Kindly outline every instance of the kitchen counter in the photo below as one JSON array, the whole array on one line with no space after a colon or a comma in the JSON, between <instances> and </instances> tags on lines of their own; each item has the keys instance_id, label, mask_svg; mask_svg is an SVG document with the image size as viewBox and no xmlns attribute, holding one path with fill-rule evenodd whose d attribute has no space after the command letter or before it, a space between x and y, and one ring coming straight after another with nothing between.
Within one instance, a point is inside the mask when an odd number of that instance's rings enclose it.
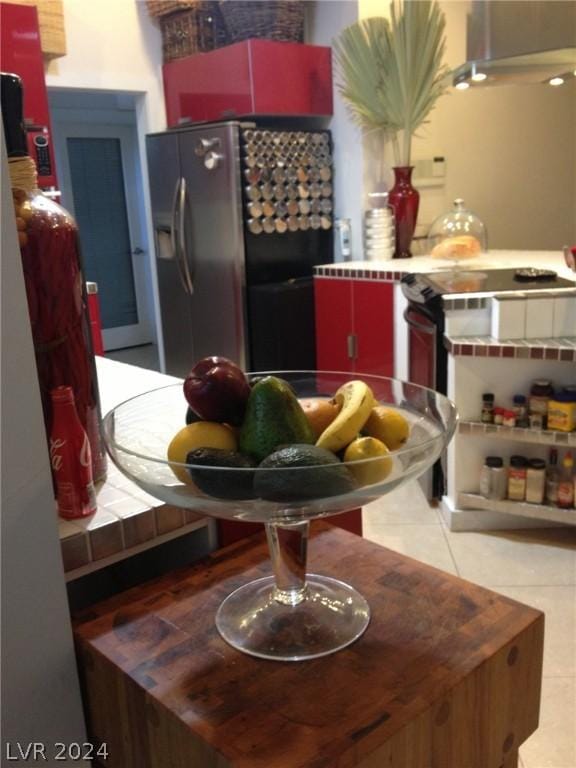
<instances>
[{"instance_id":1,"label":"kitchen counter","mask_svg":"<svg viewBox=\"0 0 576 768\"><path fill-rule=\"evenodd\" d=\"M77 520L59 520L59 533L66 580L71 581L177 537L205 529L211 549L215 543L215 530L213 521L192 511L170 506L143 491L122 474L108 457L107 479L97 487L97 512L88 518ZM151 389L179 382L177 378L97 356L96 359L101 406L103 416L116 405L131 397Z\"/></svg>"},{"instance_id":2,"label":"kitchen counter","mask_svg":"<svg viewBox=\"0 0 576 768\"><path fill-rule=\"evenodd\" d=\"M453 260L437 259L426 256L416 256L411 259L397 259L385 261L353 261L329 264L315 267L315 275L319 277L333 277L398 281L406 274L439 271L448 271L455 268ZM493 250L479 257L463 260L457 264L459 269L498 269L529 266L531 267L555 270L559 276L576 281L576 276L566 265L561 251L527 251Z\"/></svg>"}]
</instances>

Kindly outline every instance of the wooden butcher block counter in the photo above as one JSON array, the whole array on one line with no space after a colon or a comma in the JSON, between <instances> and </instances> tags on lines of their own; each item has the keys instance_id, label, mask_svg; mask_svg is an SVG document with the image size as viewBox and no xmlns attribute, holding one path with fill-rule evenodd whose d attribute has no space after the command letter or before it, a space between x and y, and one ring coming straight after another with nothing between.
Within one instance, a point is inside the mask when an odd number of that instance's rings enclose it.
<instances>
[{"instance_id":1,"label":"wooden butcher block counter","mask_svg":"<svg viewBox=\"0 0 576 768\"><path fill-rule=\"evenodd\" d=\"M75 633L91 738L107 743L107 768L409 768L515 768L519 747L538 726L544 623L543 613L323 523L314 523L308 563L311 571L342 578L360 590L370 603L372 616L368 630L354 645L330 656L305 662L272 662L241 654L224 643L216 629L213 616L222 600L239 585L272 572L264 535L253 536L215 553L194 567L176 571L96 605L76 618Z\"/></svg>"}]
</instances>

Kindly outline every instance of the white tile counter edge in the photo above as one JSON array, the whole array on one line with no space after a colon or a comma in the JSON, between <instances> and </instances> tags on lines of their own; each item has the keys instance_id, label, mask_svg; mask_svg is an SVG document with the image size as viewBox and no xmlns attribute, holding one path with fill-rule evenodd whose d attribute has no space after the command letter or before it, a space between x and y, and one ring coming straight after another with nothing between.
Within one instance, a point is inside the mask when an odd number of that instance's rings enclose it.
<instances>
[{"instance_id":1,"label":"white tile counter edge","mask_svg":"<svg viewBox=\"0 0 576 768\"><path fill-rule=\"evenodd\" d=\"M77 547L79 543L76 536L85 539L85 551L88 555L89 561L67 571L66 580L75 579L163 542L210 524L207 518L192 521L182 517L183 525L169 531L159 532L154 518L152 524L155 535L134 545L127 546L123 521L143 515L149 515L151 510L163 506L163 502L147 494L118 471L108 457L108 469L106 481L97 488L98 509L94 515L80 520L64 520L59 517L59 534L62 546L66 546L66 540L74 539ZM118 404L132 397L155 388L181 383L181 379L98 356L96 360L101 406L103 416ZM118 527L115 535L121 539L122 549L110 555L93 559L90 533L114 526Z\"/></svg>"},{"instance_id":2,"label":"white tile counter edge","mask_svg":"<svg viewBox=\"0 0 576 768\"><path fill-rule=\"evenodd\" d=\"M576 280L576 274L566 266L563 255L561 251L490 250L488 253L474 258L463 260L458 263L457 268L465 270L498 269L521 267L530 267L555 270L559 276L567 279ZM435 259L429 256L415 256L409 259L394 259L383 261L353 261L333 263L317 266L315 270L329 268L332 276L340 273L345 274L352 270L368 270L378 272L391 272L398 275L397 280L402 274L452 270L456 267L453 260Z\"/></svg>"}]
</instances>

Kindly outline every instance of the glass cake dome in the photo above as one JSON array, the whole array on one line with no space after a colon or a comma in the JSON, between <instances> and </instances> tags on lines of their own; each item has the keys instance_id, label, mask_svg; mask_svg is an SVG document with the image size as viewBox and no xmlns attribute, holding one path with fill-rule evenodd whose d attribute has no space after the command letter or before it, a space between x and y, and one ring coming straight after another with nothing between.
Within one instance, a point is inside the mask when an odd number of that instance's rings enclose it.
<instances>
[{"instance_id":1,"label":"glass cake dome","mask_svg":"<svg viewBox=\"0 0 576 768\"><path fill-rule=\"evenodd\" d=\"M452 210L436 218L429 230L427 240L428 251L433 258L446 259L457 261L478 256L487 252L487 240L486 227L479 217L466 208L463 198L454 199Z\"/></svg>"}]
</instances>

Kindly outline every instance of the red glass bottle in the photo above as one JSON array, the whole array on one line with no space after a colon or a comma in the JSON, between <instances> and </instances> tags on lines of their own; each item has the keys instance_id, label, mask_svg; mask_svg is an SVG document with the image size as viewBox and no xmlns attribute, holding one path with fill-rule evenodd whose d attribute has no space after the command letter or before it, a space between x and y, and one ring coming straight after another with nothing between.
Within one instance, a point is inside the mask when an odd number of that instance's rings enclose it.
<instances>
[{"instance_id":1,"label":"red glass bottle","mask_svg":"<svg viewBox=\"0 0 576 768\"><path fill-rule=\"evenodd\" d=\"M412 185L411 180L413 165L403 167L394 167L395 182L393 188L389 191L388 201L394 210L395 218L395 249L393 258L411 258L412 254L410 248L416 224L420 198L419 192Z\"/></svg>"},{"instance_id":2,"label":"red glass bottle","mask_svg":"<svg viewBox=\"0 0 576 768\"><path fill-rule=\"evenodd\" d=\"M73 519L89 516L95 512L97 504L93 479L90 443L88 436L80 421L76 410L73 389L69 386L59 386L51 391L53 422L50 437L50 459L57 492L58 513L62 518Z\"/></svg>"},{"instance_id":3,"label":"red glass bottle","mask_svg":"<svg viewBox=\"0 0 576 768\"><path fill-rule=\"evenodd\" d=\"M50 433L52 421L51 389L65 385L72 387L78 415L90 441L93 476L96 481L103 479L106 473L106 457L101 431L101 419L97 378L90 328L86 289L79 248L78 230L74 220L66 210L44 195L37 187L35 165L29 156L22 118L22 86L19 76L8 74L1 74L2 111L17 228L47 437Z\"/></svg>"}]
</instances>

